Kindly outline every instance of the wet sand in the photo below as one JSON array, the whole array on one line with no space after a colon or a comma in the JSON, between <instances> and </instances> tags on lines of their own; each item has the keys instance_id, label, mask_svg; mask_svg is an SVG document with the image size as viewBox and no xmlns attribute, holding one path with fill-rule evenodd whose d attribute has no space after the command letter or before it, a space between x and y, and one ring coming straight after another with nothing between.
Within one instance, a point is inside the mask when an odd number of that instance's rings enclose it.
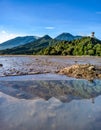
<instances>
[{"instance_id":1,"label":"wet sand","mask_svg":"<svg viewBox=\"0 0 101 130\"><path fill-rule=\"evenodd\" d=\"M82 56L83 57L73 56L32 56L26 55L28 56L23 56L19 55L21 56L10 55L6 55L4 56L0 56L0 64L4 65L0 67L0 76L5 76L22 75L31 75L35 74L52 73L56 73L61 69L65 67L67 67L76 63L81 64L91 64L99 66L101 65L101 57Z\"/></svg>"}]
</instances>

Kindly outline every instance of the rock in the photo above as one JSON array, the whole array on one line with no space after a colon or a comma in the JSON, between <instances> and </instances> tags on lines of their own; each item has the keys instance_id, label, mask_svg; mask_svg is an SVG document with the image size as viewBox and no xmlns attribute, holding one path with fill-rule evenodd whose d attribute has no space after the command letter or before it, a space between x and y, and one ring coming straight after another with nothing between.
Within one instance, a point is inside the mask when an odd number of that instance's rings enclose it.
<instances>
[{"instance_id":1,"label":"rock","mask_svg":"<svg viewBox=\"0 0 101 130\"><path fill-rule=\"evenodd\" d=\"M101 78L101 74L98 74L98 77Z\"/></svg>"},{"instance_id":2,"label":"rock","mask_svg":"<svg viewBox=\"0 0 101 130\"><path fill-rule=\"evenodd\" d=\"M59 72L60 74L64 74L71 77L80 78L86 79L90 81L96 78L101 78L101 74L98 74L97 70L96 72L96 67L94 65L86 64L76 64L69 67L66 67L60 70Z\"/></svg>"},{"instance_id":3,"label":"rock","mask_svg":"<svg viewBox=\"0 0 101 130\"><path fill-rule=\"evenodd\" d=\"M41 72L37 71L33 72L28 72L29 75L37 74L41 74Z\"/></svg>"},{"instance_id":4,"label":"rock","mask_svg":"<svg viewBox=\"0 0 101 130\"><path fill-rule=\"evenodd\" d=\"M3 67L3 64L0 64L0 67Z\"/></svg>"},{"instance_id":5,"label":"rock","mask_svg":"<svg viewBox=\"0 0 101 130\"><path fill-rule=\"evenodd\" d=\"M95 70L95 67L94 66L90 66L88 69L89 71L94 70Z\"/></svg>"}]
</instances>

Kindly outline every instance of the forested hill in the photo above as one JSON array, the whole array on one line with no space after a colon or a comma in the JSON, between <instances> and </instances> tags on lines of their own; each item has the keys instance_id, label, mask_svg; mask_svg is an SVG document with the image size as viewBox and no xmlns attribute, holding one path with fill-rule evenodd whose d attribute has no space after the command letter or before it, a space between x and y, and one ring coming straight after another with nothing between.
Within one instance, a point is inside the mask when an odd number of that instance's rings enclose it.
<instances>
[{"instance_id":1,"label":"forested hill","mask_svg":"<svg viewBox=\"0 0 101 130\"><path fill-rule=\"evenodd\" d=\"M87 37L82 37L81 39L77 39L72 41L61 41L55 40L50 37L47 35L41 38L36 41L20 46L12 48L12 49L1 50L0 53L1 54L34 54L38 55L36 54L45 55L90 55L101 56L101 41L95 38Z\"/></svg>"},{"instance_id":2,"label":"forested hill","mask_svg":"<svg viewBox=\"0 0 101 130\"><path fill-rule=\"evenodd\" d=\"M44 48L45 48L50 45L51 45L51 41L53 40L50 36L46 35L41 38L38 39L38 40L22 45L20 45L20 46L9 49L2 50L1 49L0 54L32 54L37 52Z\"/></svg>"},{"instance_id":3,"label":"forested hill","mask_svg":"<svg viewBox=\"0 0 101 130\"><path fill-rule=\"evenodd\" d=\"M94 55L101 56L101 41L95 38L87 37L83 37L82 39L74 40L69 42L65 41L61 41L61 43L59 43L53 46L50 46L40 51L38 54L47 55Z\"/></svg>"}]
</instances>

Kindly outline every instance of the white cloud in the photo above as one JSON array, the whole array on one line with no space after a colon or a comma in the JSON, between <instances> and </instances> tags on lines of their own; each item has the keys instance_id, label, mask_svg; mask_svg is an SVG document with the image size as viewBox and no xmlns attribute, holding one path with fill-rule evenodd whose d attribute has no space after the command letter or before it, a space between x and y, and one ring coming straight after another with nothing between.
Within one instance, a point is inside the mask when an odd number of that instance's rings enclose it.
<instances>
[{"instance_id":1,"label":"white cloud","mask_svg":"<svg viewBox=\"0 0 101 130\"><path fill-rule=\"evenodd\" d=\"M2 34L6 34L6 31L4 30L1 31Z\"/></svg>"},{"instance_id":2,"label":"white cloud","mask_svg":"<svg viewBox=\"0 0 101 130\"><path fill-rule=\"evenodd\" d=\"M1 30L0 33L0 43L4 42L11 39L16 37L20 35L16 34L13 34L8 32L4 30Z\"/></svg>"},{"instance_id":3,"label":"white cloud","mask_svg":"<svg viewBox=\"0 0 101 130\"><path fill-rule=\"evenodd\" d=\"M55 27L49 26L48 27L44 27L46 28L44 29L51 30L55 29Z\"/></svg>"}]
</instances>

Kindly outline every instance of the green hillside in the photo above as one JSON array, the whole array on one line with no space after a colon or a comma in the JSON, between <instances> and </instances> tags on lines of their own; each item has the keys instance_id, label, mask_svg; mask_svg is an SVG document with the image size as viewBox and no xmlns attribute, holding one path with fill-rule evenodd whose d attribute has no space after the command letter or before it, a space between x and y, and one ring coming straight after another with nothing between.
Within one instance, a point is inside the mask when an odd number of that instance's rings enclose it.
<instances>
[{"instance_id":1,"label":"green hillside","mask_svg":"<svg viewBox=\"0 0 101 130\"><path fill-rule=\"evenodd\" d=\"M47 55L94 55L101 56L101 41L95 38L87 37L83 37L82 39L74 40L69 42L65 41L60 41L62 42L52 46L50 46L40 51L38 54Z\"/></svg>"},{"instance_id":2,"label":"green hillside","mask_svg":"<svg viewBox=\"0 0 101 130\"><path fill-rule=\"evenodd\" d=\"M35 41L22 45L20 45L20 46L9 49L3 50L0 51L0 54L31 54L35 53L48 46L52 44L50 44L52 40L52 38L47 35L45 35L45 36Z\"/></svg>"},{"instance_id":3,"label":"green hillside","mask_svg":"<svg viewBox=\"0 0 101 130\"><path fill-rule=\"evenodd\" d=\"M12 49L1 50L0 53L1 54L33 54L38 55L36 54L41 55L90 55L101 56L101 41L95 38L87 37L83 37L83 38L71 41L63 41L52 39L50 36L46 35L45 36L33 42L23 45L21 45L17 47L12 48Z\"/></svg>"}]
</instances>

